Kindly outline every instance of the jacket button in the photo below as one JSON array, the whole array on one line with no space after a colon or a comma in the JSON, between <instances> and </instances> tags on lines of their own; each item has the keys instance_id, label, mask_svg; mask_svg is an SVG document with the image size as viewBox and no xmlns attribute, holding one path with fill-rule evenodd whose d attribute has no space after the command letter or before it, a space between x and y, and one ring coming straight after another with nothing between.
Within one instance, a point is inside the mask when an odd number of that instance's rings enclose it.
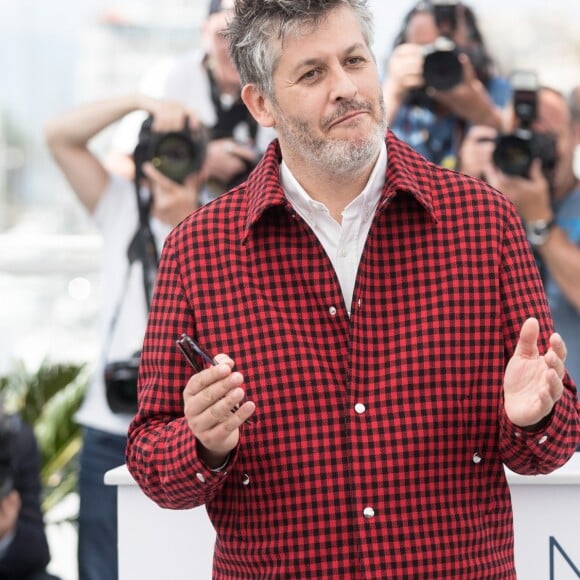
<instances>
[{"instance_id":1,"label":"jacket button","mask_svg":"<svg viewBox=\"0 0 580 580\"><path fill-rule=\"evenodd\" d=\"M366 507L363 511L363 514L366 519L371 519L375 516L375 512L373 508L369 506L370 507Z\"/></svg>"}]
</instances>

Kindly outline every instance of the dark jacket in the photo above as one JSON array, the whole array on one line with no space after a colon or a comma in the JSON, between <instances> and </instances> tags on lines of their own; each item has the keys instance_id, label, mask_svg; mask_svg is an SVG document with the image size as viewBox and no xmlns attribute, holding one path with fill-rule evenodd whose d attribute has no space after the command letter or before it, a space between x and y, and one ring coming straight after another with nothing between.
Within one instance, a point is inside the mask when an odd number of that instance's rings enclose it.
<instances>
[{"instance_id":1,"label":"dark jacket","mask_svg":"<svg viewBox=\"0 0 580 580\"><path fill-rule=\"evenodd\" d=\"M50 559L49 551L40 504L41 487L39 474L40 466L39 455L36 441L32 429L22 421L14 440L14 487L19 493L21 497L21 506L14 538L4 555L0 560L0 579L21 579L44 578L43 573Z\"/></svg>"}]
</instances>

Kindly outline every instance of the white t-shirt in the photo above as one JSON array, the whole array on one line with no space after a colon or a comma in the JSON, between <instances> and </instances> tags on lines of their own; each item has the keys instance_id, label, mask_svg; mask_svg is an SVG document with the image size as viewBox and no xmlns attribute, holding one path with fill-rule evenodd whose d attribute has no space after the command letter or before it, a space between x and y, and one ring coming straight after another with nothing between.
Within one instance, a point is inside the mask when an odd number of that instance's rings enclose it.
<instances>
[{"instance_id":1,"label":"white t-shirt","mask_svg":"<svg viewBox=\"0 0 580 580\"><path fill-rule=\"evenodd\" d=\"M125 251L137 230L138 222L138 212L135 190L132 182L116 176L111 176L109 184L97 208L93 218L103 237L101 277L102 306L100 316L100 342L102 346L94 375L76 419L80 424L116 434L125 434L132 416L112 413L107 403L103 375L105 363L109 361L125 360L141 348L146 326L148 313L144 290L141 263L135 262L130 269L128 283L113 334L110 333L112 319L123 294L129 264ZM151 226L159 252L171 227L152 217Z\"/></svg>"}]
</instances>

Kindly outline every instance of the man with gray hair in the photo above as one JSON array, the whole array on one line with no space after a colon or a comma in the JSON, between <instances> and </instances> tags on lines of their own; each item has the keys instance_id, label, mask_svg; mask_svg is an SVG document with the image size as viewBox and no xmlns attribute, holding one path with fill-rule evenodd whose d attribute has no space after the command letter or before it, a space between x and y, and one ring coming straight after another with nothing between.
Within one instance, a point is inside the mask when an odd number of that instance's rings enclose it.
<instances>
[{"instance_id":1,"label":"man with gray hair","mask_svg":"<svg viewBox=\"0 0 580 580\"><path fill-rule=\"evenodd\" d=\"M371 14L364 0L237 0L228 31L230 52L243 80L242 98L257 121L278 134L247 181L191 215L169 235L165 244L141 360L138 410L129 430L127 467L146 494L164 508L182 509L204 504L216 530L214 579L429 578L514 579L512 512L503 463L521 474L548 473L568 461L580 439L580 408L575 387L564 366L567 346L554 330L538 273L517 213L506 198L482 182L432 165L386 130L381 84L373 53ZM193 350L184 357L175 343L189 342L188 335L211 354L201 359Z\"/></svg>"}]
</instances>

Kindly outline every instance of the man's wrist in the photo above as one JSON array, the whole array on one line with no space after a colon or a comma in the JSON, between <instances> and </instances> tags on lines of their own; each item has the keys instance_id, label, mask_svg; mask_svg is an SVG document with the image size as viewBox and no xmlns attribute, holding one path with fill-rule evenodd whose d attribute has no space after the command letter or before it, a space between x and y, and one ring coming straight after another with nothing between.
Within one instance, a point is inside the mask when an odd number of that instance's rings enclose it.
<instances>
[{"instance_id":1,"label":"man's wrist","mask_svg":"<svg viewBox=\"0 0 580 580\"><path fill-rule=\"evenodd\" d=\"M229 463L231 455L231 451L230 453L228 453L225 459L225 460L220 466L213 468L210 467L209 470L213 473L219 473L225 470L227 467Z\"/></svg>"},{"instance_id":2,"label":"man's wrist","mask_svg":"<svg viewBox=\"0 0 580 580\"><path fill-rule=\"evenodd\" d=\"M231 455L231 451L226 454L216 454L206 449L198 440L198 453L199 457L209 471L218 472L223 471L229 462Z\"/></svg>"},{"instance_id":3,"label":"man's wrist","mask_svg":"<svg viewBox=\"0 0 580 580\"><path fill-rule=\"evenodd\" d=\"M536 423L525 427L520 427L524 432L529 433L535 433L543 430L550 421L552 416L552 412L551 412Z\"/></svg>"}]
</instances>

